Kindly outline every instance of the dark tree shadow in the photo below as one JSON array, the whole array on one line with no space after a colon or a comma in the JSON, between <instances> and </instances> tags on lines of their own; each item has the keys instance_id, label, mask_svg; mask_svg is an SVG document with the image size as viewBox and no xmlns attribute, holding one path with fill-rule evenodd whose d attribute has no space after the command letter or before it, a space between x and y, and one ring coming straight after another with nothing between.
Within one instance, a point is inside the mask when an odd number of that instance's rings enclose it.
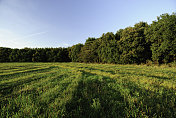
<instances>
[{"instance_id":1,"label":"dark tree shadow","mask_svg":"<svg viewBox=\"0 0 176 118\"><path fill-rule=\"evenodd\" d=\"M84 71L82 71L84 75L84 77L86 78L79 82L79 84L76 90L73 95L72 99L66 104L66 116L64 117L71 118L69 117L76 118L109 118L113 116L114 117L124 117L125 101L124 103L123 95L122 97L120 91L114 89L108 86L108 83L115 82L111 79L106 77L103 77L101 81L99 80L98 76ZM91 80L91 77L95 78Z\"/></svg>"},{"instance_id":2,"label":"dark tree shadow","mask_svg":"<svg viewBox=\"0 0 176 118\"><path fill-rule=\"evenodd\" d=\"M132 103L125 99L117 85L115 89L108 85L115 82L113 79L108 77L102 76L103 78L101 81L96 74L92 74L84 71L81 71L84 73L84 77L86 77L81 81L80 81L78 86L76 90L73 95L72 99L66 104L66 113L65 117L68 118L72 117L73 118L104 118L135 117L176 117L176 102L175 98L176 96L175 91L174 89L162 88L162 94L160 89L159 88L155 91L151 90L147 90L144 88L142 88L136 83L125 80L121 83L124 88L126 87L129 91L128 95L134 98L139 98L132 102ZM91 77L95 78L91 80ZM97 79L95 79L96 75Z\"/></svg>"}]
</instances>

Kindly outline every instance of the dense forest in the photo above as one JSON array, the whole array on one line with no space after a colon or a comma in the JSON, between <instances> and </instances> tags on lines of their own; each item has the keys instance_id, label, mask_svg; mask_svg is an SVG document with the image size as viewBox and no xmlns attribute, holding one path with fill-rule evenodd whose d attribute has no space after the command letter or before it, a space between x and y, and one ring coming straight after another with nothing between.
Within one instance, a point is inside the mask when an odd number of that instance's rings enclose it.
<instances>
[{"instance_id":1,"label":"dense forest","mask_svg":"<svg viewBox=\"0 0 176 118\"><path fill-rule=\"evenodd\" d=\"M170 14L164 14L159 16L156 21L154 21L150 24L143 22L136 23L133 27L126 27L128 28L118 30L115 34L111 32L104 33L101 37L97 38L88 38L84 44L77 44L67 48L33 48L15 49L0 47L0 62L72 62L101 63L107 63L130 64L137 64L146 63L149 61L160 64L161 63L170 63L176 61L176 13Z\"/></svg>"}]
</instances>

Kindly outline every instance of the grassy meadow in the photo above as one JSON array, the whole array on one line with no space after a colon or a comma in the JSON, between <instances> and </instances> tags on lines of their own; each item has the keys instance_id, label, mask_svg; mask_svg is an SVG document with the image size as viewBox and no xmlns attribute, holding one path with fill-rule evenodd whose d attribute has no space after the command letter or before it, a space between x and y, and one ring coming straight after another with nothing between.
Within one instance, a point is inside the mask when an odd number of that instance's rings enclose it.
<instances>
[{"instance_id":1,"label":"grassy meadow","mask_svg":"<svg viewBox=\"0 0 176 118\"><path fill-rule=\"evenodd\" d=\"M78 118L89 117L93 118L138 117L167 117L169 118L176 117L176 67L158 66L132 65L97 64L69 63L0 63L0 117L49 117Z\"/></svg>"}]
</instances>

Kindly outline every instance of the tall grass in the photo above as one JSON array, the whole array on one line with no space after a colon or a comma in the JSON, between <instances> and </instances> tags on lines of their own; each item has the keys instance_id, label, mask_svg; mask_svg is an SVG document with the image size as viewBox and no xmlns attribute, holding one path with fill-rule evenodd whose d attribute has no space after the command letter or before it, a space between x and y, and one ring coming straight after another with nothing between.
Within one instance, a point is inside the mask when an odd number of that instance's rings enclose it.
<instances>
[{"instance_id":1,"label":"tall grass","mask_svg":"<svg viewBox=\"0 0 176 118\"><path fill-rule=\"evenodd\" d=\"M176 117L176 67L162 66L128 65L97 64L67 63L2 63L0 66L0 117L63 117L67 118L74 117L99 117L103 118L120 117Z\"/></svg>"}]
</instances>

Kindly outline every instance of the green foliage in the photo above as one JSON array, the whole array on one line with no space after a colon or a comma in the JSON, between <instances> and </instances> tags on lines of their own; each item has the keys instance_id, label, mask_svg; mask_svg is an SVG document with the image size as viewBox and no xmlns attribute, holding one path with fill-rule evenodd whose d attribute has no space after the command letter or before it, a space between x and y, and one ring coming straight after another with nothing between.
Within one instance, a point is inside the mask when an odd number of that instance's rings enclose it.
<instances>
[{"instance_id":1,"label":"green foliage","mask_svg":"<svg viewBox=\"0 0 176 118\"><path fill-rule=\"evenodd\" d=\"M19 57L18 52L19 49L13 49L9 56L9 60L12 62L18 62L19 61Z\"/></svg>"},{"instance_id":2,"label":"green foliage","mask_svg":"<svg viewBox=\"0 0 176 118\"><path fill-rule=\"evenodd\" d=\"M122 35L123 29L119 29L116 33L115 35L115 39L119 41L120 40Z\"/></svg>"},{"instance_id":3,"label":"green foliage","mask_svg":"<svg viewBox=\"0 0 176 118\"><path fill-rule=\"evenodd\" d=\"M100 62L105 63L118 63L119 59L119 54L117 40L116 41L115 36L112 32L108 32L108 33L101 35L103 36L99 39L100 41L101 42L99 47L98 48L98 55L100 59Z\"/></svg>"},{"instance_id":4,"label":"green foliage","mask_svg":"<svg viewBox=\"0 0 176 118\"><path fill-rule=\"evenodd\" d=\"M9 62L10 60L9 61L9 56L11 52L11 49L10 48L6 48L0 47L0 62Z\"/></svg>"},{"instance_id":5,"label":"green foliage","mask_svg":"<svg viewBox=\"0 0 176 118\"><path fill-rule=\"evenodd\" d=\"M41 62L42 59L40 54L37 50L34 55L33 53L32 61L35 62Z\"/></svg>"},{"instance_id":6,"label":"green foliage","mask_svg":"<svg viewBox=\"0 0 176 118\"><path fill-rule=\"evenodd\" d=\"M77 45L73 45L70 49L69 54L69 56L73 63L74 62L79 62L79 55L81 51L81 49L83 46L83 44L75 44Z\"/></svg>"},{"instance_id":7,"label":"green foliage","mask_svg":"<svg viewBox=\"0 0 176 118\"><path fill-rule=\"evenodd\" d=\"M69 53L68 48L38 48L30 49L32 48L16 49L12 49L8 48L0 47L0 62L69 62L71 61L69 57Z\"/></svg>"},{"instance_id":8,"label":"green foliage","mask_svg":"<svg viewBox=\"0 0 176 118\"><path fill-rule=\"evenodd\" d=\"M151 44L152 56L153 61L157 62L158 63L165 63L172 62L176 60L176 33L175 35L176 29L176 14L173 13L172 15L166 14L164 14L159 17L158 17L157 21L154 21L146 31L146 35L148 42L152 43Z\"/></svg>"},{"instance_id":9,"label":"green foliage","mask_svg":"<svg viewBox=\"0 0 176 118\"><path fill-rule=\"evenodd\" d=\"M80 62L87 62L85 63L91 62L95 62L95 59L94 59L96 55L94 54L96 54L93 46L93 42L97 39L93 38L88 38L86 41L85 45L81 48L81 53L80 51L79 58Z\"/></svg>"},{"instance_id":10,"label":"green foliage","mask_svg":"<svg viewBox=\"0 0 176 118\"><path fill-rule=\"evenodd\" d=\"M119 42L119 48L121 53L120 58L120 62L123 63L143 63L151 57L150 44L146 42L145 38L144 31L148 26L148 24L144 22L136 23L134 27L129 27L123 30L121 38Z\"/></svg>"}]
</instances>

